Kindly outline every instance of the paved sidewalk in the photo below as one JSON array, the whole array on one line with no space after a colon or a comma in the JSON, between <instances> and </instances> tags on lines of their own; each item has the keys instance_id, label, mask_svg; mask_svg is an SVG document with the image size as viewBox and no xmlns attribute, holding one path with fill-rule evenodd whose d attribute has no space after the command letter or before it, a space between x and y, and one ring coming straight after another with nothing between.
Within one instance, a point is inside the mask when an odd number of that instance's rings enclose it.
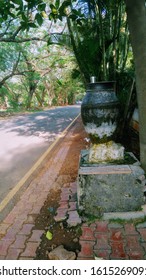
<instances>
[{"instance_id":1,"label":"paved sidewalk","mask_svg":"<svg viewBox=\"0 0 146 280\"><path fill-rule=\"evenodd\" d=\"M39 182L37 181L32 183L22 195L20 199L13 209L3 221L0 225L0 259L29 259L35 257L35 252L40 242L40 238L43 232L38 230L32 230L35 224L35 220L41 209L45 201L50 189L53 185L60 169L62 165L62 162L65 158L69 148L68 144L66 146L59 149L51 163L50 167L46 173L42 177ZM53 169L55 165L55 170Z\"/></svg>"},{"instance_id":2,"label":"paved sidewalk","mask_svg":"<svg viewBox=\"0 0 146 280\"><path fill-rule=\"evenodd\" d=\"M55 217L55 221L58 222L65 220L68 224L69 227L75 227L76 225L80 225L82 230L82 234L79 239L81 249L77 256L77 260L92 260L100 258L109 260L110 259L121 259L125 260L129 259L134 260L141 260L146 259L146 223L145 221L137 223L127 221L123 222L116 220L115 222L98 220L88 224L83 222L77 211L77 182L71 182L62 187L60 198L60 203ZM51 188L56 187L55 183L59 172L70 148L75 131L75 124L57 146L53 155L50 159L47 168L40 176L39 181L37 177L23 193L15 206L5 219L0 224L0 260L27 260L34 259L36 255L36 250L40 243L43 230L35 230L34 228L35 220L45 202L47 196Z\"/></svg>"},{"instance_id":3,"label":"paved sidewalk","mask_svg":"<svg viewBox=\"0 0 146 280\"><path fill-rule=\"evenodd\" d=\"M52 151L42 172L41 171L37 178L32 181L26 190L22 194L12 210L7 216L0 224L0 260L34 259L36 250L40 243L40 238L44 231L41 230L34 230L35 226L35 221L41 210L45 202L50 190L57 187L56 182L60 170L72 144L72 138L75 132L76 125L72 125L67 134L62 137L55 147L56 148Z\"/></svg>"}]
</instances>

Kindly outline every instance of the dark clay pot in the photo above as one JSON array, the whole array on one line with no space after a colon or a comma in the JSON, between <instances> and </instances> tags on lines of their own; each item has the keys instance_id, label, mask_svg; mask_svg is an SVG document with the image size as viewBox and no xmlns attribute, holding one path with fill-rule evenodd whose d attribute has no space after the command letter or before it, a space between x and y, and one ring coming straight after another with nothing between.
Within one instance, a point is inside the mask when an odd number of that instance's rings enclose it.
<instances>
[{"instance_id":1,"label":"dark clay pot","mask_svg":"<svg viewBox=\"0 0 146 280\"><path fill-rule=\"evenodd\" d=\"M92 83L88 84L86 93L83 99L81 107L81 115L84 126L87 133L88 133L92 143L104 143L110 140L114 140L115 133L117 126L117 120L119 112L119 104L115 91L115 82L110 81L108 82L104 82Z\"/></svg>"}]
</instances>

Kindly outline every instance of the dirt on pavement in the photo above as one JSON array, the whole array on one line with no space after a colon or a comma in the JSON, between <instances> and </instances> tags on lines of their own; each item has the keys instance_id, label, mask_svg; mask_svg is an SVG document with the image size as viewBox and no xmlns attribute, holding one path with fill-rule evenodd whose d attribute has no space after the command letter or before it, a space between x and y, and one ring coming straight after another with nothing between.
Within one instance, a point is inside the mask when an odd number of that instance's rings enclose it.
<instances>
[{"instance_id":1,"label":"dirt on pavement","mask_svg":"<svg viewBox=\"0 0 146 280\"><path fill-rule=\"evenodd\" d=\"M57 209L59 205L61 189L57 187L52 189L49 193L44 205L41 210L35 222L35 229L44 230L44 233L41 238L41 241L36 253L36 259L44 260L49 259L48 254L53 249L62 244L66 250L78 253L80 249L79 241L79 237L81 234L80 226L74 227L68 227L66 222L55 222L54 218ZM78 172L79 159L80 151L87 148L89 144L86 139L88 137L85 132L82 123L80 119L76 121L74 134L70 136L72 137L66 141L72 140L72 142L67 155L57 178L56 185L62 187L72 182L76 181ZM53 235L52 241L46 238L46 232L49 230Z\"/></svg>"}]
</instances>

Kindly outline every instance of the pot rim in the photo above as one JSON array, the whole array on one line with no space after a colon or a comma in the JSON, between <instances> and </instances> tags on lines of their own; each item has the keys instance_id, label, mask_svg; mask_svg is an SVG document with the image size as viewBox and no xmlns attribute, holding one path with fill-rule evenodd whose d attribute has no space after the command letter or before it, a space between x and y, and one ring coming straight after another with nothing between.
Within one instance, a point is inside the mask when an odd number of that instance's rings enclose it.
<instances>
[{"instance_id":1,"label":"pot rim","mask_svg":"<svg viewBox=\"0 0 146 280\"><path fill-rule=\"evenodd\" d=\"M117 81L104 81L100 82L90 83L87 85L87 91L90 90L88 91L97 90L95 89L100 90L115 90L116 82Z\"/></svg>"}]
</instances>

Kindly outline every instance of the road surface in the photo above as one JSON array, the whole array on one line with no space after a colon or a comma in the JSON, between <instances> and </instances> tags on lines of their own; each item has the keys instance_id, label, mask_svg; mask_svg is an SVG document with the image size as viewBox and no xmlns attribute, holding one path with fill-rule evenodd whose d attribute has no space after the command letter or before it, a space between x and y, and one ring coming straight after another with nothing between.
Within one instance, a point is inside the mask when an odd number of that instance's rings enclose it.
<instances>
[{"instance_id":1,"label":"road surface","mask_svg":"<svg viewBox=\"0 0 146 280\"><path fill-rule=\"evenodd\" d=\"M73 120L80 112L80 106L67 106L65 107L59 107L52 109L40 112L18 116L12 117L11 119L1 120L0 123L0 203L8 193L20 180L29 170L54 141Z\"/></svg>"}]
</instances>

